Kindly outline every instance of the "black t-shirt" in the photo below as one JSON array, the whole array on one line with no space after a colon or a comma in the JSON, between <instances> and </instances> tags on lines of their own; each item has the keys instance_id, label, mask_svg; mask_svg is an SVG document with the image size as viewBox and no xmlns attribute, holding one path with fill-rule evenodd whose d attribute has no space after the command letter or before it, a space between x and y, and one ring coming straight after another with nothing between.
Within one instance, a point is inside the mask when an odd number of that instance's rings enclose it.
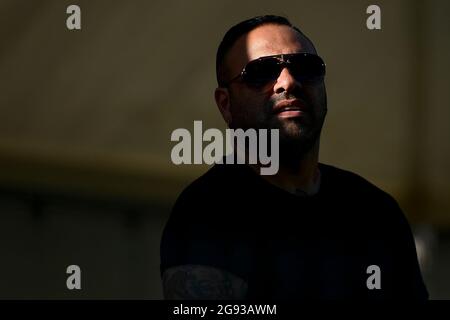
<instances>
[{"instance_id":1,"label":"black t-shirt","mask_svg":"<svg viewBox=\"0 0 450 320\"><path fill-rule=\"evenodd\" d=\"M321 183L318 193L313 196L303 197L294 195L279 188L265 180L246 165L217 164L183 191L176 202L164 230L161 243L161 275L168 267L189 264L212 266L228 271L244 279L248 284L248 298L283 299L313 299L344 298L369 299L400 298L427 299L428 295L418 265L414 241L409 225L397 203L392 197L356 174L320 163ZM373 272L366 269L372 265L379 267L381 289L369 289L366 282Z\"/></svg>"}]
</instances>

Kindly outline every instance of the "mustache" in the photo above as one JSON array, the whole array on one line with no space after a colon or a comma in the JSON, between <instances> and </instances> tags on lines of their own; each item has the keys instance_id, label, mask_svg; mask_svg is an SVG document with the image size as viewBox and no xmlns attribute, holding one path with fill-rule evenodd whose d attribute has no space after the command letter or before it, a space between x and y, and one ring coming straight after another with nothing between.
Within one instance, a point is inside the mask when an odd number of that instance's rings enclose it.
<instances>
[{"instance_id":1,"label":"mustache","mask_svg":"<svg viewBox=\"0 0 450 320\"><path fill-rule=\"evenodd\" d=\"M301 101L300 102L307 108L307 112L311 110L311 106L307 99L305 99L304 95L297 92L289 92L289 93L284 91L273 98L271 99L272 109L280 102L287 100L292 100L296 99Z\"/></svg>"}]
</instances>

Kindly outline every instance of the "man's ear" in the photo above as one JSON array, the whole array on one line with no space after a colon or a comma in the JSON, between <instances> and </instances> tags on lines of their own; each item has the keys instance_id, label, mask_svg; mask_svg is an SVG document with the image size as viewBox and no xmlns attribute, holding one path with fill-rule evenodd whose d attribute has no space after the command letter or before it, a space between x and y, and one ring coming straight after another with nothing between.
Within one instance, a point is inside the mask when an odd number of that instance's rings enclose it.
<instances>
[{"instance_id":1,"label":"man's ear","mask_svg":"<svg viewBox=\"0 0 450 320\"><path fill-rule=\"evenodd\" d=\"M223 118L228 125L228 127L231 123L232 117L230 107L231 106L230 102L230 98L228 89L220 87L215 89L215 100L218 107L221 113Z\"/></svg>"}]
</instances>

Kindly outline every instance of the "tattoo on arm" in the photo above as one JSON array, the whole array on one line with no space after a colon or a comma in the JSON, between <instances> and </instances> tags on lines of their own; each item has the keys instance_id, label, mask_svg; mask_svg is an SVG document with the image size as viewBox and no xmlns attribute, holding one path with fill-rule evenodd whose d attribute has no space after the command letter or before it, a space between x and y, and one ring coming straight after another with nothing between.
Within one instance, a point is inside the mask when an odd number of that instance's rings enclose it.
<instances>
[{"instance_id":1,"label":"tattoo on arm","mask_svg":"<svg viewBox=\"0 0 450 320\"><path fill-rule=\"evenodd\" d=\"M227 271L212 267L199 265L184 265L170 268L165 271L162 276L164 299L202 299L207 300L244 299L247 293L248 285L244 280Z\"/></svg>"}]
</instances>

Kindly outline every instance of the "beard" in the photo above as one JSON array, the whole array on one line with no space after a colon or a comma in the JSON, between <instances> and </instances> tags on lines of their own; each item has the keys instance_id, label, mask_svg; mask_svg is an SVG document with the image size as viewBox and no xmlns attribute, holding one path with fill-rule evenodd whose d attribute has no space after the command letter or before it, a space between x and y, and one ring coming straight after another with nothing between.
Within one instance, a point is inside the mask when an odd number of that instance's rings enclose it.
<instances>
[{"instance_id":1,"label":"beard","mask_svg":"<svg viewBox=\"0 0 450 320\"><path fill-rule=\"evenodd\" d=\"M310 151L316 144L320 138L322 128L327 111L326 100L314 104L305 102L308 100L301 94L287 94L284 92L267 102L262 109L257 110L241 106L235 106L233 118L229 128L235 129L239 128L246 130L251 128L256 129L279 129L279 153L280 165L289 168L295 169L299 163ZM273 111L276 104L282 100L298 99L302 101L306 107L303 115L299 117L285 118L281 118ZM270 142L268 148L270 153Z\"/></svg>"},{"instance_id":2,"label":"beard","mask_svg":"<svg viewBox=\"0 0 450 320\"><path fill-rule=\"evenodd\" d=\"M309 123L303 123L304 118L295 118L291 119L282 119L281 128L278 128L280 133L279 142L279 153L280 165L285 167L295 169L299 163L311 150L316 144L320 138L323 121L316 122L317 118Z\"/></svg>"},{"instance_id":3,"label":"beard","mask_svg":"<svg viewBox=\"0 0 450 320\"><path fill-rule=\"evenodd\" d=\"M324 122L326 110L324 114L314 114L310 108L305 114L300 117L288 118L279 118L275 116L270 119L268 129L279 129L279 152L280 166L294 170L296 169L300 162L311 150L319 141L322 127Z\"/></svg>"}]
</instances>

